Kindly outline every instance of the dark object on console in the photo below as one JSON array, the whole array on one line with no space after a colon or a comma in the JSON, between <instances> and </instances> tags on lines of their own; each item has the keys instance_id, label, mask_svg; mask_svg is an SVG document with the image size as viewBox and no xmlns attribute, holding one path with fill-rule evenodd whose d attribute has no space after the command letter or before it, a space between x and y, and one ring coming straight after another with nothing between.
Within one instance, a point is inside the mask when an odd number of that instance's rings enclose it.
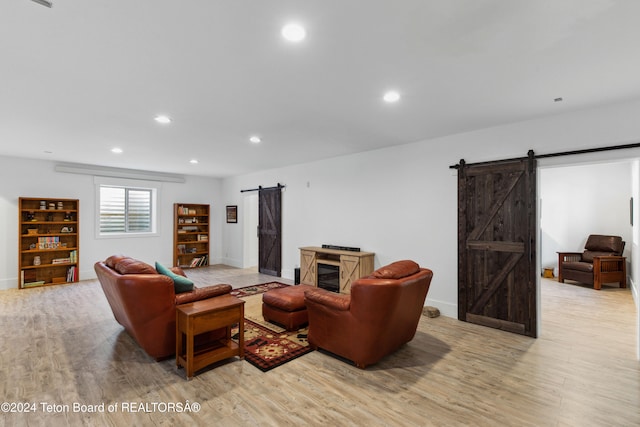
<instances>
[{"instance_id":1,"label":"dark object on console","mask_svg":"<svg viewBox=\"0 0 640 427\"><path fill-rule=\"evenodd\" d=\"M322 244L322 248L329 249L340 250L356 252L360 252L360 248L356 247L352 247L340 246L336 245Z\"/></svg>"},{"instance_id":2,"label":"dark object on console","mask_svg":"<svg viewBox=\"0 0 640 427\"><path fill-rule=\"evenodd\" d=\"M312 348L321 348L337 355L353 361L357 367L364 369L367 365L371 365L413 339L415 335L433 273L428 269L421 268L413 261L405 260L393 263L353 282L350 295L339 294L316 288L305 291L305 299L309 320L308 341Z\"/></svg>"},{"instance_id":3,"label":"dark object on console","mask_svg":"<svg viewBox=\"0 0 640 427\"><path fill-rule=\"evenodd\" d=\"M562 283L567 279L593 285L594 289L600 290L603 283L619 283L621 288L626 288L626 258L622 256L624 249L625 243L620 236L596 235L590 235L587 240L584 252L558 252L558 267L559 271L558 281Z\"/></svg>"},{"instance_id":4,"label":"dark object on console","mask_svg":"<svg viewBox=\"0 0 640 427\"><path fill-rule=\"evenodd\" d=\"M93 266L117 322L121 324L132 338L144 349L147 354L157 360L163 359L175 354L176 342L176 305L197 301L229 293L233 287L225 284L196 288L192 291L175 294L174 283L170 277L160 274L150 265L126 256L115 255L102 262L98 262ZM224 328L207 336L200 337L207 342L223 336L226 332ZM177 267L171 269L174 273L185 276L184 271Z\"/></svg>"}]
</instances>

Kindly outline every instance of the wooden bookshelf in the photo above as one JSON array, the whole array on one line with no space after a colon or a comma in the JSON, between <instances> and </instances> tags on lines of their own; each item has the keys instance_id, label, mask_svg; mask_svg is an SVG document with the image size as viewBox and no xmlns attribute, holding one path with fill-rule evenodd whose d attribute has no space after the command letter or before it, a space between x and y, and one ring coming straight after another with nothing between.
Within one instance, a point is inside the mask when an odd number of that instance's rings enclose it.
<instances>
[{"instance_id":1,"label":"wooden bookshelf","mask_svg":"<svg viewBox=\"0 0 640 427\"><path fill-rule=\"evenodd\" d=\"M75 199L49 198L25 198L19 198L19 221L18 288L25 288L76 282L79 280L79 200Z\"/></svg>"},{"instance_id":2,"label":"wooden bookshelf","mask_svg":"<svg viewBox=\"0 0 640 427\"><path fill-rule=\"evenodd\" d=\"M185 268L192 268L205 266L209 266L210 206L207 204L174 203L174 230L173 265Z\"/></svg>"}]
</instances>

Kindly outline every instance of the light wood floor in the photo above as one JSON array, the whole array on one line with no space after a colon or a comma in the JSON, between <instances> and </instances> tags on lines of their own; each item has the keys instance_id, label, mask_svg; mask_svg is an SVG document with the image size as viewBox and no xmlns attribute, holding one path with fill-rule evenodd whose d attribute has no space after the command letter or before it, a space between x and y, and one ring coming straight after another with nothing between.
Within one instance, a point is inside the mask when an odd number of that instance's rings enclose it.
<instances>
[{"instance_id":1,"label":"light wood floor","mask_svg":"<svg viewBox=\"0 0 640 427\"><path fill-rule=\"evenodd\" d=\"M536 340L443 317L421 319L416 337L399 351L364 371L321 352L313 352L264 374L246 361L233 359L186 381L182 370L176 370L174 359L158 363L147 357L115 321L97 280L71 285L0 292L0 401L36 404L36 413L0 413L0 426L119 425L311 426L633 426L640 425L640 366L635 353L635 308L629 291L608 286L597 292L585 286L543 281L542 335ZM273 280L252 271L215 267L187 272L200 285L226 282L238 287ZM73 413L73 403L88 405L119 405L112 413ZM168 404L185 403L201 405L199 412L168 412ZM48 413L42 403L69 406L60 413ZM125 403L135 404L138 412L122 409Z\"/></svg>"}]
</instances>

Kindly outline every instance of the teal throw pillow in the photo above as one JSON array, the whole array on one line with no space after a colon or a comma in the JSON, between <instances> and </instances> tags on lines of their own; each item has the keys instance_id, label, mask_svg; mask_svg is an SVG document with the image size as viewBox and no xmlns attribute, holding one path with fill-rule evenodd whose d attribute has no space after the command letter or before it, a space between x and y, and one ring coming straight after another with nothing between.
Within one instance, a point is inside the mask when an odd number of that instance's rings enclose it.
<instances>
[{"instance_id":1,"label":"teal throw pillow","mask_svg":"<svg viewBox=\"0 0 640 427\"><path fill-rule=\"evenodd\" d=\"M156 271L160 274L165 275L173 279L175 292L176 294L186 292L192 291L194 287L194 282L187 278L183 276L176 274L169 269L157 262L155 263Z\"/></svg>"}]
</instances>

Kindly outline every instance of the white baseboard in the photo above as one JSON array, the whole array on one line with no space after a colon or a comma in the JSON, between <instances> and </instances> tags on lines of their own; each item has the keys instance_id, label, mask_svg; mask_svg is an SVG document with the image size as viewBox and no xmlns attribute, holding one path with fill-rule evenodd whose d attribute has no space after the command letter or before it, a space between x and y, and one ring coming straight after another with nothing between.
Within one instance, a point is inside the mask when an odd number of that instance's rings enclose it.
<instances>
[{"instance_id":1,"label":"white baseboard","mask_svg":"<svg viewBox=\"0 0 640 427\"><path fill-rule=\"evenodd\" d=\"M212 265L217 264L221 264L226 265L237 268L243 268L243 264L242 260L235 259L233 258L222 257L214 263L215 264L209 263Z\"/></svg>"},{"instance_id":2,"label":"white baseboard","mask_svg":"<svg viewBox=\"0 0 640 427\"><path fill-rule=\"evenodd\" d=\"M17 278L10 278L6 279L0 280L0 290L18 289L18 283Z\"/></svg>"}]
</instances>

